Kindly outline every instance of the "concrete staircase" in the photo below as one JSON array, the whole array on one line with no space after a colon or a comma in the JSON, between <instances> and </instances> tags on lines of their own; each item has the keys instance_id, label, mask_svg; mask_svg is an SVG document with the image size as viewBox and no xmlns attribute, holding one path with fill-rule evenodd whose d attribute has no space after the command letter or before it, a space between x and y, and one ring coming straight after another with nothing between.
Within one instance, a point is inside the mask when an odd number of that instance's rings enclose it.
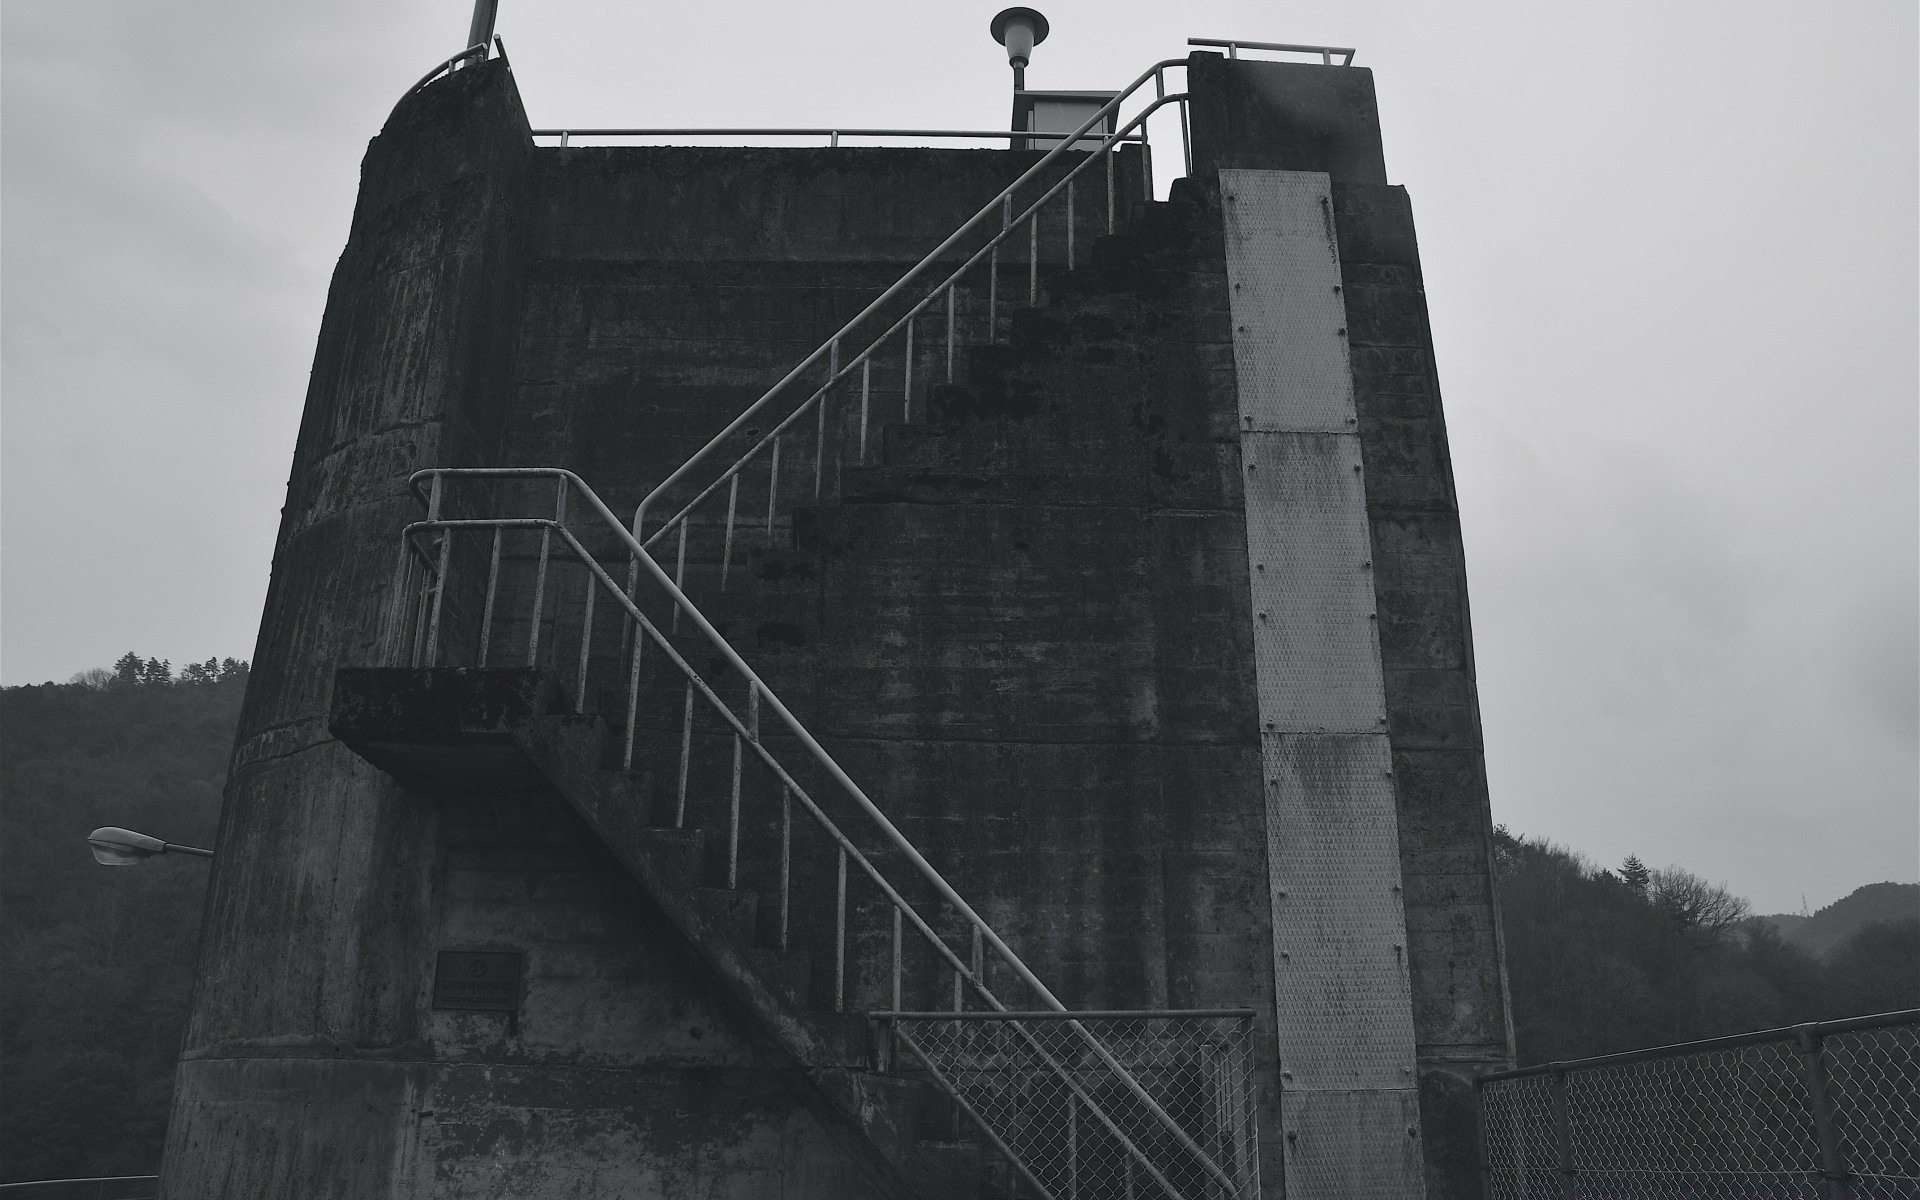
<instances>
[{"instance_id":1,"label":"concrete staircase","mask_svg":"<svg viewBox=\"0 0 1920 1200\"><path fill-rule=\"evenodd\" d=\"M633 775L614 768L613 730L599 715L568 714L550 675L527 669L371 669L337 672L329 728L345 745L413 791L452 798L545 791L560 797L586 821L697 960L803 1070L828 1106L858 1133L871 1154L870 1169L899 1195L944 1200L974 1200L1006 1186L1005 1164L990 1163L978 1143L956 1138L955 1114L945 1093L927 1081L877 1069L874 1032L864 1014L828 1011L810 1002L811 966L807 952L768 946L755 890L716 886L710 872L711 829L673 827L662 820Z\"/></svg>"}]
</instances>

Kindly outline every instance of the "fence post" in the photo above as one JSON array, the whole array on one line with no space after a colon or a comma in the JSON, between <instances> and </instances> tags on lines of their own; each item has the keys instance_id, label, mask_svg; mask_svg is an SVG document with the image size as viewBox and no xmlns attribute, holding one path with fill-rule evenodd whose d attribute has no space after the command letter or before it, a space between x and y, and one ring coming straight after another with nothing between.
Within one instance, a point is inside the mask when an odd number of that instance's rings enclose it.
<instances>
[{"instance_id":1,"label":"fence post","mask_svg":"<svg viewBox=\"0 0 1920 1200\"><path fill-rule=\"evenodd\" d=\"M1804 1080L1812 1113L1822 1178L1820 1193L1823 1200L1845 1200L1852 1195L1851 1178L1843 1159L1828 1086L1823 1039L1813 1025L1803 1024L1794 1027L1798 1050L1802 1061Z\"/></svg>"},{"instance_id":2,"label":"fence post","mask_svg":"<svg viewBox=\"0 0 1920 1200\"><path fill-rule=\"evenodd\" d=\"M1571 1131L1567 1093L1566 1068L1558 1063L1552 1065L1550 1095L1551 1115L1556 1148L1558 1191L1563 1200L1572 1200L1575 1194Z\"/></svg>"}]
</instances>

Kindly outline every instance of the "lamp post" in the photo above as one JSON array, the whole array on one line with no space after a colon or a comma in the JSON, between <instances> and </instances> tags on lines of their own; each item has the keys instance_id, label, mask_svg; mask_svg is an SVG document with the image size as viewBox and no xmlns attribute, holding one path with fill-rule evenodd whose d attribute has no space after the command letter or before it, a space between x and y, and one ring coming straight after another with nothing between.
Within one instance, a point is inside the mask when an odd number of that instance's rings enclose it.
<instances>
[{"instance_id":1,"label":"lamp post","mask_svg":"<svg viewBox=\"0 0 1920 1200\"><path fill-rule=\"evenodd\" d=\"M488 43L492 39L497 11L498 0L476 0L466 44L467 49Z\"/></svg>"},{"instance_id":2,"label":"lamp post","mask_svg":"<svg viewBox=\"0 0 1920 1200\"><path fill-rule=\"evenodd\" d=\"M1014 78L1015 93L1025 91L1024 71L1029 63L1034 46L1045 40L1049 31L1048 21L1042 14L1032 8L1012 7L1003 10L992 18L990 31L995 40L1006 47Z\"/></svg>"},{"instance_id":3,"label":"lamp post","mask_svg":"<svg viewBox=\"0 0 1920 1200\"><path fill-rule=\"evenodd\" d=\"M98 863L105 866L123 867L136 865L147 858L166 853L213 858L213 851L179 844L169 843L147 835L117 827L101 827L89 834L87 840Z\"/></svg>"}]
</instances>

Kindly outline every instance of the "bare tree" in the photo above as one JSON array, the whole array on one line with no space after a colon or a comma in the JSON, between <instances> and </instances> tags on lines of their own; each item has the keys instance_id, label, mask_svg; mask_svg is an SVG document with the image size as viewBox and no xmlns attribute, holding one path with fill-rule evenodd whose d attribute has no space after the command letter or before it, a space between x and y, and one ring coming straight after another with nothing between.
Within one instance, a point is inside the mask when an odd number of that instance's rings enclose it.
<instances>
[{"instance_id":1,"label":"bare tree","mask_svg":"<svg viewBox=\"0 0 1920 1200\"><path fill-rule=\"evenodd\" d=\"M1717 940L1750 915L1750 907L1747 901L1733 894L1723 885L1715 885L1677 866L1651 872L1649 897L1655 908L1683 929L1700 934L1710 940Z\"/></svg>"}]
</instances>

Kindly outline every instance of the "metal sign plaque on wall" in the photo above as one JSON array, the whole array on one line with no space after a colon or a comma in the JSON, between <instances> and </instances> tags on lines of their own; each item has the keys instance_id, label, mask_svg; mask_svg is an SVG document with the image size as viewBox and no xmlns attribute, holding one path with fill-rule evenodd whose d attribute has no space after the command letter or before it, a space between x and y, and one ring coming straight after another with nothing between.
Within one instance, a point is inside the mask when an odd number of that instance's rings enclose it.
<instances>
[{"instance_id":1,"label":"metal sign plaque on wall","mask_svg":"<svg viewBox=\"0 0 1920 1200\"><path fill-rule=\"evenodd\" d=\"M432 1008L515 1012L518 1008L524 955L518 952L470 951L440 951L437 956L432 999Z\"/></svg>"}]
</instances>

